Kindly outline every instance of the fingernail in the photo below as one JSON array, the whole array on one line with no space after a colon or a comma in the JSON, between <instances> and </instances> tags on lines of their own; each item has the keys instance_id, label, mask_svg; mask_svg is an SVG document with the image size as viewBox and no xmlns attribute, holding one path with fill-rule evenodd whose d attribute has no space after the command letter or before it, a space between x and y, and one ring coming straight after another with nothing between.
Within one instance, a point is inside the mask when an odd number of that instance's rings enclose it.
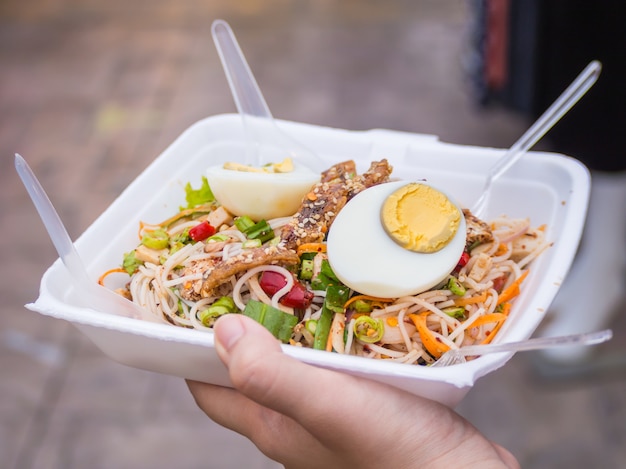
<instances>
[{"instance_id":1,"label":"fingernail","mask_svg":"<svg viewBox=\"0 0 626 469\"><path fill-rule=\"evenodd\" d=\"M214 329L217 342L227 353L232 348L243 335L245 330L238 317L234 315L224 315L216 324Z\"/></svg>"}]
</instances>

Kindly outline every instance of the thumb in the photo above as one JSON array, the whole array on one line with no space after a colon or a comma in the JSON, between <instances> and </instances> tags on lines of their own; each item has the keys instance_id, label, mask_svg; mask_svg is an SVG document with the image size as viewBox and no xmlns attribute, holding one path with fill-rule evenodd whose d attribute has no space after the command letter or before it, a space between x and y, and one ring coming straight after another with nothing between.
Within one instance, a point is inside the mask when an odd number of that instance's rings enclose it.
<instances>
[{"instance_id":1,"label":"thumb","mask_svg":"<svg viewBox=\"0 0 626 469\"><path fill-rule=\"evenodd\" d=\"M249 398L264 406L304 423L314 415L320 416L314 409L321 389L334 389L346 376L308 365L284 354L281 349L280 344L263 326L250 318L237 314L223 316L214 327L217 353L228 368L231 381L234 387ZM308 402L307 406L303 406L302 402Z\"/></svg>"},{"instance_id":2,"label":"thumb","mask_svg":"<svg viewBox=\"0 0 626 469\"><path fill-rule=\"evenodd\" d=\"M415 423L407 409L414 407L420 407L419 416L428 416L431 403L386 385L306 364L283 353L277 340L262 325L243 315L233 314L224 316L218 320L214 328L217 352L228 368L232 384L239 392L262 406L292 419L328 448L336 448L340 444L356 441L376 447L380 442L371 440L377 433L371 431L372 426L380 424L380 415L393 415L398 428L389 428L386 435L390 441L402 441L407 437L403 429L412 427Z\"/></svg>"}]
</instances>

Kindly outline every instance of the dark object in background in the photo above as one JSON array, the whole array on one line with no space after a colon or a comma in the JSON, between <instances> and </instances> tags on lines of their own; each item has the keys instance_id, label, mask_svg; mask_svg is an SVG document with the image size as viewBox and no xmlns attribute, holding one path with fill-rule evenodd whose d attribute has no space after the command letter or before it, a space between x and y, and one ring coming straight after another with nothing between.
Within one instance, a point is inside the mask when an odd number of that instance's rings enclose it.
<instances>
[{"instance_id":1,"label":"dark object in background","mask_svg":"<svg viewBox=\"0 0 626 469\"><path fill-rule=\"evenodd\" d=\"M539 116L593 59L602 61L603 70L596 84L549 133L546 137L556 151L576 157L592 170L605 171L626 171L626 67L626 2L606 0L595 2L579 0L475 0L472 5L475 18L474 44L480 59L474 73L476 99L484 106L500 104L525 114L534 119Z\"/></svg>"}]
</instances>

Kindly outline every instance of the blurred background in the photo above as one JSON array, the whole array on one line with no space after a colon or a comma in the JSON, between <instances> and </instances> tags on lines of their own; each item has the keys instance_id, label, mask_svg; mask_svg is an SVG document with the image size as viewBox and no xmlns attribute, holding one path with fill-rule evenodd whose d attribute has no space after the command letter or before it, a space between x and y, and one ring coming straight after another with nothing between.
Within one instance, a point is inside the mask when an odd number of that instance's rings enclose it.
<instances>
[{"instance_id":1,"label":"blurred background","mask_svg":"<svg viewBox=\"0 0 626 469\"><path fill-rule=\"evenodd\" d=\"M211 21L220 17L231 24L275 118L355 130L383 128L438 135L445 142L506 148L512 144L593 56L582 54L561 63L568 48L558 38L593 37L572 27L547 37L545 17L559 17L558 10L540 11L539 3L508 1L424 0L268 1L148 0L0 0L0 217L5 246L0 255L0 295L3 300L0 325L0 469L52 468L277 468L245 439L212 423L196 408L183 380L126 367L110 360L70 324L35 314L22 307L37 297L40 277L57 256L13 167L13 154L18 151L27 159L51 197L73 238L78 237L135 177L187 127L206 116L236 111L210 32ZM626 319L615 313L624 302L624 283L619 264L606 282L600 282L606 273L587 270L587 278L599 278L597 296L611 298L586 312L596 327L612 326L616 338L576 360L565 361L539 354L518 354L502 369L480 380L457 409L484 433L513 452L525 468L626 468ZM624 170L623 142L602 132L625 125L623 95L613 97L621 106L595 112L582 102L561 134L544 139L537 147L578 156L590 164L584 144L574 145L576 134L600 157L596 170L614 186L612 220L620 220L624 205L614 198L626 184L615 170ZM626 244L623 231L609 227L613 238L584 235L619 258ZM605 67L601 80L623 82L622 68ZM594 135L584 134L593 123ZM574 328L584 328L584 318Z\"/></svg>"}]
</instances>

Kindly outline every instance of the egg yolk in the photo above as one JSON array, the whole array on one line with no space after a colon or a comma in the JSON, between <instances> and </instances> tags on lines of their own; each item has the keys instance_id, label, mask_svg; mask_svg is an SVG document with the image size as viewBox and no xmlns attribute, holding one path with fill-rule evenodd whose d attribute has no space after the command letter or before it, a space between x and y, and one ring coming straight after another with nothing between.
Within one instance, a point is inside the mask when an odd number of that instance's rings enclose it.
<instances>
[{"instance_id":1,"label":"egg yolk","mask_svg":"<svg viewBox=\"0 0 626 469\"><path fill-rule=\"evenodd\" d=\"M459 209L441 192L425 184L411 183L400 188L387 197L381 211L381 219L385 230L394 241L406 249L422 253L431 253L439 251L449 243L455 235L459 228L461 217Z\"/></svg>"},{"instance_id":2,"label":"egg yolk","mask_svg":"<svg viewBox=\"0 0 626 469\"><path fill-rule=\"evenodd\" d=\"M227 162L223 165L224 169L245 172L264 173L262 174L273 173L288 173L294 171L294 165L291 158L285 158L281 163L272 163L259 167L233 162Z\"/></svg>"}]
</instances>

